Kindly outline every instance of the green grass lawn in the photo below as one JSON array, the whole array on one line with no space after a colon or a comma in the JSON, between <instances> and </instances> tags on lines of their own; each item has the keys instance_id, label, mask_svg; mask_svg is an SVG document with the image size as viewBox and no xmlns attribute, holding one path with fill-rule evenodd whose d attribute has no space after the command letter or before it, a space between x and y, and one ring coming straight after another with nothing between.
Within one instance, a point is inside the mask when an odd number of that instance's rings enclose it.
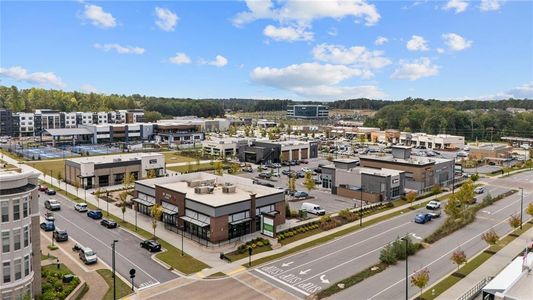
<instances>
[{"instance_id":1,"label":"green grass lawn","mask_svg":"<svg viewBox=\"0 0 533 300\"><path fill-rule=\"evenodd\" d=\"M218 272L208 276L207 279L214 279L226 277L228 276L224 273L222 272Z\"/></svg>"},{"instance_id":2,"label":"green grass lawn","mask_svg":"<svg viewBox=\"0 0 533 300\"><path fill-rule=\"evenodd\" d=\"M108 269L100 269L96 271L102 276L102 277L106 282L109 287L107 291L102 300L113 300L113 284L112 271ZM132 293L131 287L126 284L118 275L115 279L116 287L116 298L119 299L128 295Z\"/></svg>"},{"instance_id":3,"label":"green grass lawn","mask_svg":"<svg viewBox=\"0 0 533 300\"><path fill-rule=\"evenodd\" d=\"M202 171L213 170L214 166L214 164L209 163L205 163L197 164L193 161L190 165L178 166L173 167L169 167L166 169L182 173Z\"/></svg>"},{"instance_id":4,"label":"green grass lawn","mask_svg":"<svg viewBox=\"0 0 533 300\"><path fill-rule=\"evenodd\" d=\"M226 254L225 255L231 262L236 261L240 259L248 257L248 250L244 251L246 252L240 253L239 253L236 251ZM268 246L264 246L257 248L253 249L252 259L254 254L258 254L264 252L272 250L271 246L269 244Z\"/></svg>"},{"instance_id":5,"label":"green grass lawn","mask_svg":"<svg viewBox=\"0 0 533 300\"><path fill-rule=\"evenodd\" d=\"M52 265L43 266L41 270L42 284L42 299L64 299L77 287L80 282L80 279L76 277L69 283L63 283L62 280L63 275L71 274L75 275L70 269L63 264L60 264L60 268L58 269L56 264L50 264Z\"/></svg>"},{"instance_id":6,"label":"green grass lawn","mask_svg":"<svg viewBox=\"0 0 533 300\"><path fill-rule=\"evenodd\" d=\"M160 153L163 154L165 158L165 161L167 164L172 163L179 163L191 161L193 162L195 161L193 158L180 155L175 151L166 151Z\"/></svg>"},{"instance_id":7,"label":"green grass lawn","mask_svg":"<svg viewBox=\"0 0 533 300\"><path fill-rule=\"evenodd\" d=\"M156 257L173 268L185 274L190 274L198 272L210 266L185 253L185 255L181 257L181 250L175 247L164 240L158 239L162 247L168 251L157 254ZM122 221L122 218L111 214L108 216L104 209L102 209L104 216L113 220L122 227L138 234L144 238L149 239L153 239L153 234L138 227L136 231L134 224ZM82 198L77 197L58 188L54 187L58 192L75 202L85 202ZM87 202L89 209L96 209L97 207Z\"/></svg>"},{"instance_id":8,"label":"green grass lawn","mask_svg":"<svg viewBox=\"0 0 533 300\"><path fill-rule=\"evenodd\" d=\"M47 175L45 176L50 176L51 172L52 172L52 177L57 178L58 174L61 174L62 178L65 178L65 174L64 172L65 166L65 162L62 158L57 160L45 161L30 161L26 162L26 164L32 167L37 169L45 174Z\"/></svg>"}]
</instances>

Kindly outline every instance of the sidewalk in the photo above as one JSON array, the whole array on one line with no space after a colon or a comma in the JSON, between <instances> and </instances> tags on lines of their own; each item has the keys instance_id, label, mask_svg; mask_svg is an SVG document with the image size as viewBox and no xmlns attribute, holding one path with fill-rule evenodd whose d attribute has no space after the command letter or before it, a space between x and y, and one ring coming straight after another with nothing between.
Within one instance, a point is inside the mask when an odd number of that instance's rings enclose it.
<instances>
[{"instance_id":1,"label":"sidewalk","mask_svg":"<svg viewBox=\"0 0 533 300\"><path fill-rule=\"evenodd\" d=\"M195 275L198 279L221 271L227 274L237 272L243 267L241 265L247 262L247 258L230 263L225 262L219 258L219 253L235 250L236 243L232 243L221 247L207 248L189 239L184 239L184 250L188 254L212 267ZM253 256L253 260L283 252L303 244L345 229L351 227L358 227L359 223L355 222L299 240L271 251L261 253ZM411 204L407 204L390 209L381 212L364 218L363 223L407 208L422 203L444 196L450 193L450 191L416 201ZM181 250L181 236L164 228L164 224L160 221L156 229L156 235L160 238L170 243L177 248ZM137 217L137 226L149 232L153 232L151 224L151 218L138 212ZM15 160L5 156L7 162L18 166L24 171L33 171L41 174L40 179L44 181L44 177L41 172L24 163L20 164ZM125 220L131 224L135 224L135 211L131 209L127 209L125 213ZM109 212L117 217L121 217L122 213L119 207L112 204L109 207ZM87 192L87 202L97 206L96 198L91 194ZM45 181L59 187L58 181L47 176ZM67 184L67 191L76 196L76 188ZM105 201L100 201L100 207L104 212L107 208ZM61 182L60 188L65 190L65 183ZM80 191L80 198L84 197L83 191ZM297 223L298 226L305 223Z\"/></svg>"},{"instance_id":2,"label":"sidewalk","mask_svg":"<svg viewBox=\"0 0 533 300\"><path fill-rule=\"evenodd\" d=\"M476 269L439 296L435 299L445 300L452 299L457 299L483 279L488 276L495 276L513 260L520 251L524 252L524 248L527 242L533 240L533 227L521 235L491 257Z\"/></svg>"},{"instance_id":3,"label":"sidewalk","mask_svg":"<svg viewBox=\"0 0 533 300\"><path fill-rule=\"evenodd\" d=\"M167 169L169 167L186 166L189 164L196 165L197 163L196 161L192 161L190 162L186 162L174 163L170 163L166 165ZM201 160L200 159L199 164L204 164L218 161L216 160Z\"/></svg>"},{"instance_id":4,"label":"sidewalk","mask_svg":"<svg viewBox=\"0 0 533 300\"><path fill-rule=\"evenodd\" d=\"M87 270L79 265L64 249L64 245L59 246L59 250L50 251L47 247L51 242L50 238L41 231L41 250L43 255L47 255L49 253L59 259L59 262L67 266L74 274L87 283L89 289L82 299L86 299L90 300L95 299L103 299L109 287L103 278L94 270ZM56 260L45 259L40 262L42 266L48 265L56 263Z\"/></svg>"}]
</instances>

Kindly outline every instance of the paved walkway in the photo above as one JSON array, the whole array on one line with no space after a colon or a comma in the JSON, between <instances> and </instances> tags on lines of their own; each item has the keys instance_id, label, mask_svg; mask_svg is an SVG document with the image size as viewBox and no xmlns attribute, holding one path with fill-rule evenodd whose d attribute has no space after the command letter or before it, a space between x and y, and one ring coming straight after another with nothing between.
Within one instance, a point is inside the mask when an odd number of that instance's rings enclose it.
<instances>
[{"instance_id":1,"label":"paved walkway","mask_svg":"<svg viewBox=\"0 0 533 300\"><path fill-rule=\"evenodd\" d=\"M234 242L225 246L208 248L197 243L189 239L184 239L184 250L188 254L212 267L196 274L194 278L202 278L220 271L230 275L238 273L244 269L240 266L247 262L247 258L242 259L231 263L224 261L219 258L219 253L231 251L235 249L239 242ZM300 245L345 229L349 227L358 227L359 223L355 222L299 240L274 250L254 255L253 259L257 259L286 251ZM153 232L150 217L138 213L136 218L135 211L131 209L127 209L125 215L125 220L132 224L137 224L137 226L149 232ZM160 222L156 229L156 235L160 238L174 245L176 248L181 249L181 236L164 228L164 224ZM394 212L400 211L411 206L411 204L406 204L364 218L363 223ZM41 173L40 180L45 179L40 171L25 164L20 164L15 160L9 157L5 157L7 162L18 166L25 171L32 171ZM451 192L447 192L413 202L412 205L423 203L445 195ZM114 215L121 217L122 215L120 208L114 205L109 205L109 212ZM94 195L87 193L87 202L96 206L97 202ZM57 180L46 176L46 181L54 185L59 186ZM76 196L76 188L67 184L67 191ZM106 201L100 201L100 206L103 211L107 210ZM61 182L60 188L65 190L65 183ZM80 191L80 198L84 196ZM299 222L297 225L304 224Z\"/></svg>"},{"instance_id":2,"label":"paved walkway","mask_svg":"<svg viewBox=\"0 0 533 300\"><path fill-rule=\"evenodd\" d=\"M79 262L74 259L68 252L67 244L61 243L61 244L58 250L50 251L47 247L51 242L51 238L41 231L41 250L43 255L47 255L49 253L58 258L60 262L67 266L73 273L87 283L89 289L82 299L92 300L95 299L103 299L103 298L109 287L103 278L96 272L96 268L91 268L90 270L85 267L80 266ZM56 263L56 260L47 260L49 259L40 261L42 266ZM101 264L98 269L102 268Z\"/></svg>"},{"instance_id":3,"label":"paved walkway","mask_svg":"<svg viewBox=\"0 0 533 300\"><path fill-rule=\"evenodd\" d=\"M524 251L525 245L533 239L533 227L521 235L491 257L480 266L464 278L462 279L438 297L439 300L444 300L457 299L483 279L488 276L495 276L513 260L520 251Z\"/></svg>"}]
</instances>

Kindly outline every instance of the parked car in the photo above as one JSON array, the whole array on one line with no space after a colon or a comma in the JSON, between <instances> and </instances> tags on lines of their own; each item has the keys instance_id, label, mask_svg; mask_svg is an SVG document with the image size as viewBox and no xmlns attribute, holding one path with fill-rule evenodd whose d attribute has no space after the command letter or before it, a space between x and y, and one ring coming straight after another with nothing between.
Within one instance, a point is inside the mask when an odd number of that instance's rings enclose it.
<instances>
[{"instance_id":1,"label":"parked car","mask_svg":"<svg viewBox=\"0 0 533 300\"><path fill-rule=\"evenodd\" d=\"M55 230L55 226L54 222L49 221L45 221L40 224L40 228L44 230L45 231L53 231Z\"/></svg>"},{"instance_id":2,"label":"parked car","mask_svg":"<svg viewBox=\"0 0 533 300\"><path fill-rule=\"evenodd\" d=\"M431 221L432 218L430 214L426 213L420 213L415 216L415 223L422 224L424 224L430 221Z\"/></svg>"},{"instance_id":3,"label":"parked car","mask_svg":"<svg viewBox=\"0 0 533 300\"><path fill-rule=\"evenodd\" d=\"M80 247L79 254L80 259L86 264L92 264L97 262L97 259L96 252L94 252L91 248L85 247Z\"/></svg>"},{"instance_id":4,"label":"parked car","mask_svg":"<svg viewBox=\"0 0 533 300\"><path fill-rule=\"evenodd\" d=\"M102 212L99 210L91 210L87 212L87 216L93 219L97 220L102 218L103 216Z\"/></svg>"},{"instance_id":5,"label":"parked car","mask_svg":"<svg viewBox=\"0 0 533 300\"><path fill-rule=\"evenodd\" d=\"M260 178L264 178L267 179L271 178L271 174L269 173L261 173L257 176Z\"/></svg>"},{"instance_id":6,"label":"parked car","mask_svg":"<svg viewBox=\"0 0 533 300\"><path fill-rule=\"evenodd\" d=\"M56 191L52 189L47 189L46 192L47 195L56 195Z\"/></svg>"},{"instance_id":7,"label":"parked car","mask_svg":"<svg viewBox=\"0 0 533 300\"><path fill-rule=\"evenodd\" d=\"M43 191L44 192L48 190L48 186L46 185L40 184L42 185L39 185L38 189L39 191Z\"/></svg>"},{"instance_id":8,"label":"parked car","mask_svg":"<svg viewBox=\"0 0 533 300\"><path fill-rule=\"evenodd\" d=\"M87 204L85 203L77 203L74 207L75 210L79 212L87 212L88 208L87 209Z\"/></svg>"},{"instance_id":9,"label":"parked car","mask_svg":"<svg viewBox=\"0 0 533 300\"><path fill-rule=\"evenodd\" d=\"M294 193L294 197L299 198L306 198L308 197L308 193L304 191L297 191Z\"/></svg>"},{"instance_id":10,"label":"parked car","mask_svg":"<svg viewBox=\"0 0 533 300\"><path fill-rule=\"evenodd\" d=\"M289 175L290 173L290 171L288 170L283 170L282 173L284 175Z\"/></svg>"},{"instance_id":11,"label":"parked car","mask_svg":"<svg viewBox=\"0 0 533 300\"><path fill-rule=\"evenodd\" d=\"M54 222L55 220L55 218L52 212L46 212L44 217L46 221Z\"/></svg>"},{"instance_id":12,"label":"parked car","mask_svg":"<svg viewBox=\"0 0 533 300\"><path fill-rule=\"evenodd\" d=\"M301 160L301 163L306 164L310 163L306 160Z\"/></svg>"},{"instance_id":13,"label":"parked car","mask_svg":"<svg viewBox=\"0 0 533 300\"><path fill-rule=\"evenodd\" d=\"M432 210L436 210L440 208L441 207L441 203L438 201L433 200L429 202L426 206L427 209Z\"/></svg>"},{"instance_id":14,"label":"parked car","mask_svg":"<svg viewBox=\"0 0 533 300\"><path fill-rule=\"evenodd\" d=\"M161 246L157 241L153 240L145 240L140 243L141 248L144 248L150 251L151 252L156 252L161 250Z\"/></svg>"},{"instance_id":15,"label":"parked car","mask_svg":"<svg viewBox=\"0 0 533 300\"><path fill-rule=\"evenodd\" d=\"M60 204L57 200L53 199L46 199L44 203L45 208L53 211L56 210L60 210L61 208Z\"/></svg>"},{"instance_id":16,"label":"parked car","mask_svg":"<svg viewBox=\"0 0 533 300\"><path fill-rule=\"evenodd\" d=\"M317 215L325 215L326 211L319 206L319 205L311 203L302 203L301 210L305 210L309 213Z\"/></svg>"},{"instance_id":17,"label":"parked car","mask_svg":"<svg viewBox=\"0 0 533 300\"><path fill-rule=\"evenodd\" d=\"M312 170L316 173L322 173L322 168L318 167L316 168L315 168Z\"/></svg>"},{"instance_id":18,"label":"parked car","mask_svg":"<svg viewBox=\"0 0 533 300\"><path fill-rule=\"evenodd\" d=\"M485 191L484 187L478 187L474 189L474 192L477 194L481 194Z\"/></svg>"},{"instance_id":19,"label":"parked car","mask_svg":"<svg viewBox=\"0 0 533 300\"><path fill-rule=\"evenodd\" d=\"M253 168L249 166L247 167L242 168L243 173L244 172L253 173Z\"/></svg>"},{"instance_id":20,"label":"parked car","mask_svg":"<svg viewBox=\"0 0 533 300\"><path fill-rule=\"evenodd\" d=\"M437 218L439 218L441 215L441 210L434 210L426 212L426 213L430 215L432 219Z\"/></svg>"},{"instance_id":21,"label":"parked car","mask_svg":"<svg viewBox=\"0 0 533 300\"><path fill-rule=\"evenodd\" d=\"M59 230L55 229L53 233L53 239L58 242L68 241L68 233L64 230Z\"/></svg>"},{"instance_id":22,"label":"parked car","mask_svg":"<svg viewBox=\"0 0 533 300\"><path fill-rule=\"evenodd\" d=\"M117 228L117 223L112 220L108 219L102 219L100 222L101 225L110 229L113 228Z\"/></svg>"},{"instance_id":23,"label":"parked car","mask_svg":"<svg viewBox=\"0 0 533 300\"><path fill-rule=\"evenodd\" d=\"M305 173L301 171L298 171L296 174L297 178L305 178Z\"/></svg>"}]
</instances>

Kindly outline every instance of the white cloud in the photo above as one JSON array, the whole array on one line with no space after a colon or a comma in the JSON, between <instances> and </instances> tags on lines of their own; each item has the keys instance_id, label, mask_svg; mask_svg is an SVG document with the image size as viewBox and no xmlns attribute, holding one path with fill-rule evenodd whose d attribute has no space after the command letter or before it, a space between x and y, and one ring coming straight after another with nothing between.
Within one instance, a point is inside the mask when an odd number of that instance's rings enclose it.
<instances>
[{"instance_id":1,"label":"white cloud","mask_svg":"<svg viewBox=\"0 0 533 300\"><path fill-rule=\"evenodd\" d=\"M436 49L437 53L441 54L446 52L445 51L443 48L438 48Z\"/></svg>"},{"instance_id":2,"label":"white cloud","mask_svg":"<svg viewBox=\"0 0 533 300\"><path fill-rule=\"evenodd\" d=\"M330 30L328 30L327 34L331 36L337 36L338 32L337 28L333 27L331 27Z\"/></svg>"},{"instance_id":3,"label":"white cloud","mask_svg":"<svg viewBox=\"0 0 533 300\"><path fill-rule=\"evenodd\" d=\"M365 78L370 75L367 71L342 65L338 65L314 63L305 63L301 64L295 64L282 68L258 67L253 70L250 75L253 81L271 87L290 91L302 96L314 98L340 98L361 97L378 98L384 96L384 93L374 86L340 86L338 84L345 80L355 77L361 77Z\"/></svg>"},{"instance_id":4,"label":"white cloud","mask_svg":"<svg viewBox=\"0 0 533 300\"><path fill-rule=\"evenodd\" d=\"M409 80L413 81L425 77L436 76L439 72L439 67L433 64L430 59L426 57L423 57L410 62L405 60L400 60L399 67L395 70L391 76L392 79L396 79Z\"/></svg>"},{"instance_id":5,"label":"white cloud","mask_svg":"<svg viewBox=\"0 0 533 300\"><path fill-rule=\"evenodd\" d=\"M442 38L450 50L455 51L461 51L472 46L472 41L468 40L457 34L453 33L442 34Z\"/></svg>"},{"instance_id":6,"label":"white cloud","mask_svg":"<svg viewBox=\"0 0 533 300\"><path fill-rule=\"evenodd\" d=\"M144 53L145 49L140 47L128 46L123 46L115 43L111 44L102 44L96 43L92 46L97 49L104 50L102 51L108 52L112 50L116 51L119 54L133 54L140 55Z\"/></svg>"},{"instance_id":7,"label":"white cloud","mask_svg":"<svg viewBox=\"0 0 533 300\"><path fill-rule=\"evenodd\" d=\"M380 36L378 37L377 37L374 43L374 44L379 46L384 44L388 42L388 39L385 37Z\"/></svg>"},{"instance_id":8,"label":"white cloud","mask_svg":"<svg viewBox=\"0 0 533 300\"><path fill-rule=\"evenodd\" d=\"M449 0L443 8L445 10L455 10L455 12L456 14L464 12L467 8L469 4L468 5L468 1L464 0Z\"/></svg>"},{"instance_id":9,"label":"white cloud","mask_svg":"<svg viewBox=\"0 0 533 300\"><path fill-rule=\"evenodd\" d=\"M15 66L8 68L0 68L0 77L8 78L12 80L42 85L50 85L61 88L65 87L65 84L60 77L59 77L52 72L38 72L30 73L25 69L19 66Z\"/></svg>"},{"instance_id":10,"label":"white cloud","mask_svg":"<svg viewBox=\"0 0 533 300\"><path fill-rule=\"evenodd\" d=\"M429 48L427 42L423 37L415 35L413 35L406 45L406 48L411 51L425 51L429 50Z\"/></svg>"},{"instance_id":11,"label":"white cloud","mask_svg":"<svg viewBox=\"0 0 533 300\"><path fill-rule=\"evenodd\" d=\"M320 44L313 48L312 52L315 59L321 61L336 64L352 65L367 69L378 69L390 64L391 63L390 59L384 57L382 51L369 51L366 47L358 46L354 46L349 48L339 45Z\"/></svg>"},{"instance_id":12,"label":"white cloud","mask_svg":"<svg viewBox=\"0 0 533 300\"><path fill-rule=\"evenodd\" d=\"M207 61L203 59L200 59L200 64L204 64L211 65L217 67L223 67L228 64L228 59L221 55L216 55L215 59L212 61Z\"/></svg>"},{"instance_id":13,"label":"white cloud","mask_svg":"<svg viewBox=\"0 0 533 300\"><path fill-rule=\"evenodd\" d=\"M296 28L288 26L289 27L276 27L272 25L265 26L263 33L264 35L274 40L279 41L287 41L291 42L296 41L308 41L313 40L314 34L311 32L305 31L305 28L301 27L302 28Z\"/></svg>"},{"instance_id":14,"label":"white cloud","mask_svg":"<svg viewBox=\"0 0 533 300\"><path fill-rule=\"evenodd\" d=\"M506 97L508 98L513 98L520 99L524 98L533 99L533 82L529 82L531 83L524 84L507 91L504 93L510 97Z\"/></svg>"},{"instance_id":15,"label":"white cloud","mask_svg":"<svg viewBox=\"0 0 533 300\"><path fill-rule=\"evenodd\" d=\"M157 18L155 22L156 25L161 29L168 32L169 31L174 31L176 24L179 19L179 18L176 14L169 10L170 9L157 7L155 9L155 13Z\"/></svg>"},{"instance_id":16,"label":"white cloud","mask_svg":"<svg viewBox=\"0 0 533 300\"><path fill-rule=\"evenodd\" d=\"M340 0L318 1L309 1L293 0L277 1L276 4L271 0L246 0L248 11L238 13L232 21L235 26L240 26L261 19L272 19L284 24L291 23L295 23L301 26L310 26L314 20L324 18L333 18L338 20L350 16L361 18L365 20L366 25L374 25L379 21L380 16L374 5L366 3L366 0Z\"/></svg>"},{"instance_id":17,"label":"white cloud","mask_svg":"<svg viewBox=\"0 0 533 300\"><path fill-rule=\"evenodd\" d=\"M80 86L80 90L87 93L99 93L101 92L92 85L88 84L81 84Z\"/></svg>"},{"instance_id":18,"label":"white cloud","mask_svg":"<svg viewBox=\"0 0 533 300\"><path fill-rule=\"evenodd\" d=\"M500 10L502 4L502 0L481 0L480 7L479 7L481 11L496 11Z\"/></svg>"},{"instance_id":19,"label":"white cloud","mask_svg":"<svg viewBox=\"0 0 533 300\"><path fill-rule=\"evenodd\" d=\"M176 53L176 55L172 57L169 58L169 61L174 64L180 65L183 64L187 64L191 63L191 59L184 53Z\"/></svg>"},{"instance_id":20,"label":"white cloud","mask_svg":"<svg viewBox=\"0 0 533 300\"><path fill-rule=\"evenodd\" d=\"M83 18L90 20L92 24L98 27L105 28L111 28L116 26L116 20L111 13L106 12L99 6L93 5L89 5L85 4L85 9L83 13Z\"/></svg>"}]
</instances>

